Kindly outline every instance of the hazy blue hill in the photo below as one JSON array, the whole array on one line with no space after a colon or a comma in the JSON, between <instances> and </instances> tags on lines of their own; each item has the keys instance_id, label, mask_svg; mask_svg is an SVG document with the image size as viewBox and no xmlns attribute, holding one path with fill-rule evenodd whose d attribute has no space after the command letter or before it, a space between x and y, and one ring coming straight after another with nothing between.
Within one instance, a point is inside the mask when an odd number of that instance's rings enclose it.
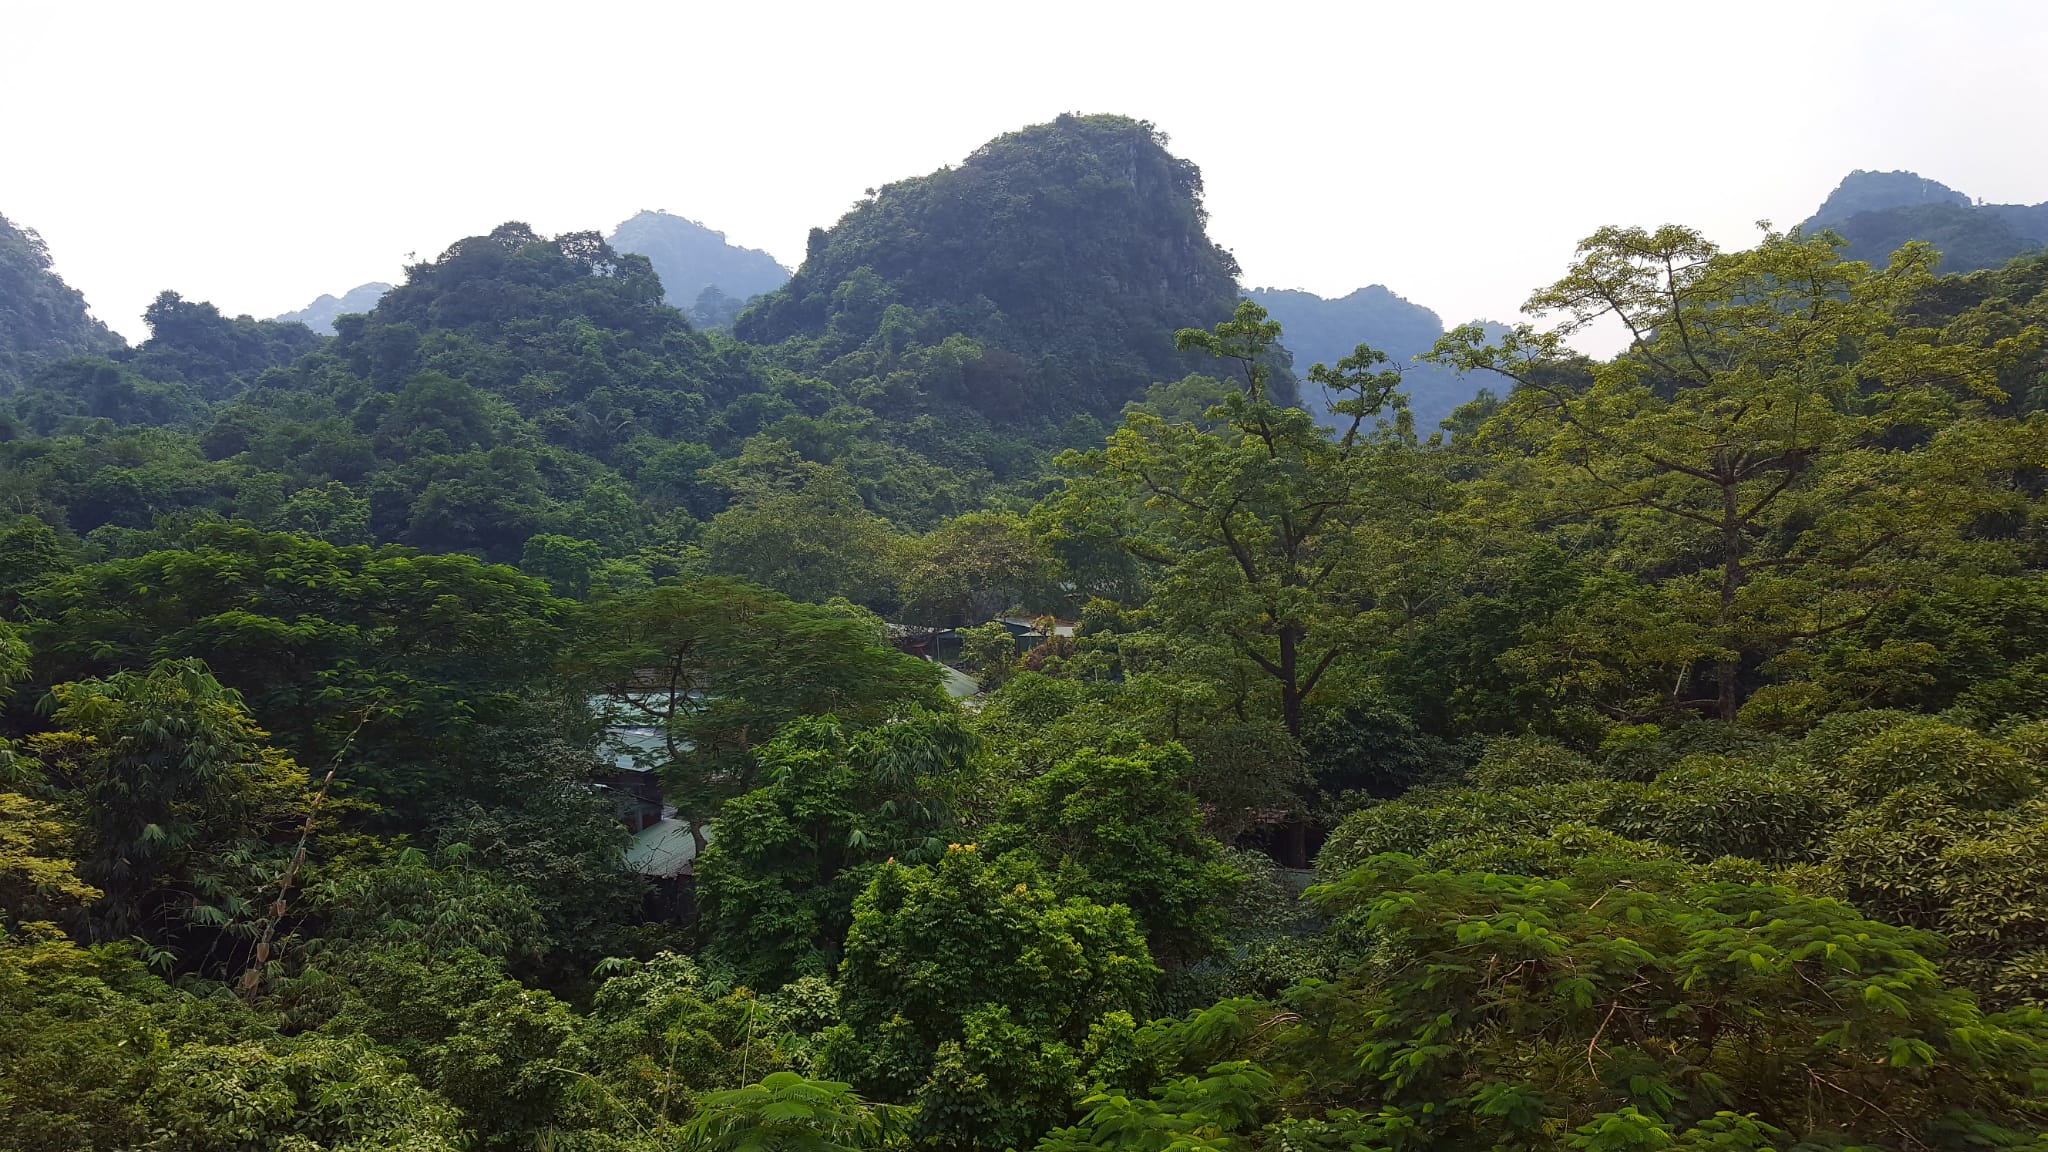
<instances>
[{"instance_id":1,"label":"hazy blue hill","mask_svg":"<svg viewBox=\"0 0 2048 1152\"><path fill-rule=\"evenodd\" d=\"M1253 289L1246 294L1283 326L1282 344L1294 354L1294 372L1303 378L1302 404L1320 415L1326 415L1323 397L1315 386L1304 382L1308 368L1315 363L1334 364L1364 342L1402 365L1417 432L1427 435L1456 408L1474 398L1483 386L1499 390L1501 382L1466 376L1430 365L1414 363L1413 358L1429 351L1446 329L1436 312L1403 298L1382 285L1370 285L1339 298L1327 299L1305 291L1265 288ZM1488 331L1505 330L1489 323Z\"/></svg>"},{"instance_id":2,"label":"hazy blue hill","mask_svg":"<svg viewBox=\"0 0 2048 1152\"><path fill-rule=\"evenodd\" d=\"M608 241L616 251L646 256L662 282L665 301L686 312L699 327L728 326L748 299L783 285L791 274L766 252L727 244L724 234L687 219L664 212L643 211L615 227ZM323 295L303 309L281 315L275 320L302 323L320 335L335 335L334 319L340 315L369 313L392 285L369 282L339 296Z\"/></svg>"},{"instance_id":3,"label":"hazy blue hill","mask_svg":"<svg viewBox=\"0 0 2048 1152\"><path fill-rule=\"evenodd\" d=\"M324 294L303 309L273 317L275 321L301 323L320 335L331 336L335 334L334 321L338 316L352 314L366 314L374 308L381 297L393 287L389 283L371 282L353 288L338 298L330 294Z\"/></svg>"},{"instance_id":4,"label":"hazy blue hill","mask_svg":"<svg viewBox=\"0 0 2048 1152\"><path fill-rule=\"evenodd\" d=\"M887 185L861 201L832 228L813 231L804 263L788 284L764 297L740 316L734 334L754 343L807 342L820 363L849 355L887 328L928 347L956 334L974 340L986 353L963 400L992 419L1005 423L1112 414L1156 381L1177 379L1197 365L1173 349L1177 328L1211 325L1229 316L1236 302L1236 261L1207 237L1199 169L1167 151L1166 138L1148 123L1112 115L1061 115L1057 120L998 137L954 167Z\"/></svg>"},{"instance_id":5,"label":"hazy blue hill","mask_svg":"<svg viewBox=\"0 0 2048 1152\"><path fill-rule=\"evenodd\" d=\"M1857 170L1845 177L1818 209L1809 222L1823 225L1848 219L1858 214L1928 204L1970 207L1971 201L1967 195L1938 182L1909 171L1880 171Z\"/></svg>"},{"instance_id":6,"label":"hazy blue hill","mask_svg":"<svg viewBox=\"0 0 2048 1152\"><path fill-rule=\"evenodd\" d=\"M766 252L728 244L724 234L691 220L662 211L643 211L618 225L608 239L614 250L646 256L660 278L669 304L693 312L708 290L716 289L716 295L703 301L709 307L691 318L704 326L728 325L737 308L723 307L719 297L739 303L782 286L792 274Z\"/></svg>"},{"instance_id":7,"label":"hazy blue hill","mask_svg":"<svg viewBox=\"0 0 2048 1152\"><path fill-rule=\"evenodd\" d=\"M2014 257L2048 246L2048 205L1995 205L1974 203L1967 194L1907 171L1880 172L1859 170L1847 176L1803 227L1808 230L1830 228L1848 240L1850 257L1879 264L1904 243L1915 240L1928 242L1942 253L1941 271L1961 273L2001 266Z\"/></svg>"},{"instance_id":8,"label":"hazy blue hill","mask_svg":"<svg viewBox=\"0 0 2048 1152\"><path fill-rule=\"evenodd\" d=\"M1986 204L1979 206L1980 210L2001 220L2016 233L2033 241L2036 246L2048 246L2048 202L2031 205Z\"/></svg>"},{"instance_id":9,"label":"hazy blue hill","mask_svg":"<svg viewBox=\"0 0 2048 1152\"><path fill-rule=\"evenodd\" d=\"M36 366L71 356L110 354L125 347L125 341L92 315L82 294L65 283L53 270L47 246L33 229L19 226L0 216L0 391L18 386Z\"/></svg>"}]
</instances>

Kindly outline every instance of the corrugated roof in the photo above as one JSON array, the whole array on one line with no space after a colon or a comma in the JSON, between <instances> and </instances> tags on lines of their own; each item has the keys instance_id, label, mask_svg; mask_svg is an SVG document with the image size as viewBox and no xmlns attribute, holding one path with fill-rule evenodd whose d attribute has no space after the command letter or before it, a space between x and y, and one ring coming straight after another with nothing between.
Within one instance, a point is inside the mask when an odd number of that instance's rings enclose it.
<instances>
[{"instance_id":1,"label":"corrugated roof","mask_svg":"<svg viewBox=\"0 0 2048 1152\"><path fill-rule=\"evenodd\" d=\"M950 697L957 700L973 697L980 691L979 683L967 674L949 665L940 664L944 675L943 686Z\"/></svg>"},{"instance_id":2,"label":"corrugated roof","mask_svg":"<svg viewBox=\"0 0 2048 1152\"><path fill-rule=\"evenodd\" d=\"M688 824L676 818L668 817L655 822L636 835L624 855L624 862L630 871L651 877L668 878L690 874L698 848ZM709 832L707 828L705 832L708 841Z\"/></svg>"}]
</instances>

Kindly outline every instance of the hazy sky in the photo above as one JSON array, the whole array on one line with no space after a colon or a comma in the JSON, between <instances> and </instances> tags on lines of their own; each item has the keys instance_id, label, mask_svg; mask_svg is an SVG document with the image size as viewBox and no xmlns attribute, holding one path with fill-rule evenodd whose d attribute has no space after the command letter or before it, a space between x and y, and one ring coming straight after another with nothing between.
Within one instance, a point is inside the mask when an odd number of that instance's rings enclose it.
<instances>
[{"instance_id":1,"label":"hazy sky","mask_svg":"<svg viewBox=\"0 0 2048 1152\"><path fill-rule=\"evenodd\" d=\"M1154 121L1205 174L1213 235L1240 259L1247 282L1334 294L1381 282L1446 318L1510 318L1530 289L1557 276L1577 239L1601 223L1691 223L1726 244L1746 244L1757 218L1795 224L1852 168L1910 168L1989 201L2048 201L2048 3L1276 3L717 3L128 4L1 0L0 212L43 233L63 274L117 330L139 337L141 308L162 288L265 317L368 280L398 280L402 262L514 218L547 232L610 227L642 207L690 215L794 266L810 226L832 223L866 188L957 162L990 136L1067 111L1122 113Z\"/></svg>"}]
</instances>

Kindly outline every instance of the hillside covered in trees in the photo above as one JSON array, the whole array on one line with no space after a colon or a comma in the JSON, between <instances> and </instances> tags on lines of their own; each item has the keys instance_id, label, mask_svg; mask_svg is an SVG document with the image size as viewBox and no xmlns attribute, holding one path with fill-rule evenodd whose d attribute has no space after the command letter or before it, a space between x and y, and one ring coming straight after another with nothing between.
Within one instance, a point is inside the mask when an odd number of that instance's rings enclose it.
<instances>
[{"instance_id":1,"label":"hillside covered in trees","mask_svg":"<svg viewBox=\"0 0 2048 1152\"><path fill-rule=\"evenodd\" d=\"M648 257L663 286L665 300L683 312L699 328L728 327L747 301L786 282L790 273L765 252L728 245L723 234L688 219L662 212L643 211L615 227L607 241L616 251ZM325 293L303 309L274 317L277 321L302 323L321 336L336 335L335 322L342 315L369 313L392 285L380 281L359 285L338 297Z\"/></svg>"},{"instance_id":2,"label":"hillside covered in trees","mask_svg":"<svg viewBox=\"0 0 2048 1152\"><path fill-rule=\"evenodd\" d=\"M104 354L124 347L125 342L91 314L83 296L53 271L49 250L37 233L0 216L0 395L18 388L34 369L47 362L80 355Z\"/></svg>"},{"instance_id":3,"label":"hillside covered in trees","mask_svg":"<svg viewBox=\"0 0 2048 1152\"><path fill-rule=\"evenodd\" d=\"M515 222L458 240L327 335L163 293L140 346L101 340L30 238L0 315L56 318L0 401L0 1149L1236 1152L2037 1150L2048 1129L2048 255L1947 275L1924 242L1862 261L1832 234L1768 233L1733 251L1681 226L1597 230L1512 326L1441 323L1382 289L1335 302L1238 289L1233 261L1205 236L1198 173L1148 124L1068 116L996 139L958 167L881 188L813 242L803 268L720 331L676 309L655 261L588 231L548 236ZM1423 426L1422 372L1486 384L1441 438ZM1633 334L1605 360L1567 342L1594 323Z\"/></svg>"},{"instance_id":4,"label":"hillside covered in trees","mask_svg":"<svg viewBox=\"0 0 2048 1152\"><path fill-rule=\"evenodd\" d=\"M992 140L956 167L879 188L831 228L812 231L804 263L788 284L748 309L734 330L745 341L783 344L830 374L857 368L878 350L905 356L961 337L976 344L981 359L948 394L929 395L930 402L959 404L1000 424L1022 425L1079 414L1108 417L1156 381L1176 379L1192 366L1172 345L1172 330L1226 318L1236 299L1236 262L1206 237L1201 177L1195 165L1168 152L1166 138L1151 125L1116 116L1068 116Z\"/></svg>"},{"instance_id":5,"label":"hillside covered in trees","mask_svg":"<svg viewBox=\"0 0 2048 1152\"><path fill-rule=\"evenodd\" d=\"M1859 170L1848 175L1803 227L1809 233L1830 228L1848 240L1848 254L1855 259L1877 262L1908 241L1925 241L1942 255L1940 266L1944 272L1961 273L1999 267L2013 258L2048 247L2048 203L2030 205L1977 203L1964 193L1907 171L1880 172Z\"/></svg>"}]
</instances>

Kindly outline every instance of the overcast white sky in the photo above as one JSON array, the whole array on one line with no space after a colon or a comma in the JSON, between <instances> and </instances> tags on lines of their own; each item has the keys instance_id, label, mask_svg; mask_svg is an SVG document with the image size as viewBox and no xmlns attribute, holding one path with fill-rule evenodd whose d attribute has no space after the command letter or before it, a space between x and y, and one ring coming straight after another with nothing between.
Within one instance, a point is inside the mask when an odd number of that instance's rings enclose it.
<instances>
[{"instance_id":1,"label":"overcast white sky","mask_svg":"<svg viewBox=\"0 0 2048 1152\"><path fill-rule=\"evenodd\" d=\"M1213 235L1240 258L1247 282L1337 294L1378 282L1456 321L1511 317L1529 291L1560 273L1577 239L1601 223L1691 223L1727 244L1746 244L1757 218L1795 224L1852 168L1910 168L1989 201L2048 201L2048 2L1686 3L891 3L394 3L130 4L1 0L0 212L43 233L63 274L117 330L141 337L140 310L162 288L264 317L370 280L398 280L404 259L517 218L547 232L609 227L642 207L686 214L796 265L809 227L833 222L866 188L958 161L988 137L1068 111L1124 113L1156 122L1205 174Z\"/></svg>"}]
</instances>

